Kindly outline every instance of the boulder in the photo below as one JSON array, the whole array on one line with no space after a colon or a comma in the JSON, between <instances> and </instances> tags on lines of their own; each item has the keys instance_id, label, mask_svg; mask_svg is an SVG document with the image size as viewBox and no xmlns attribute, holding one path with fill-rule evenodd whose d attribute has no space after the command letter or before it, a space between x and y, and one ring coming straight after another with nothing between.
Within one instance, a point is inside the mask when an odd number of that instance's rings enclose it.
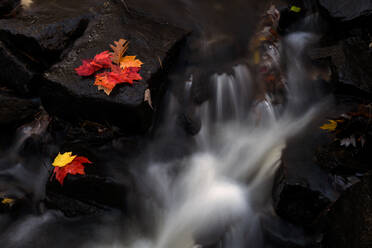
<instances>
[{"instance_id":1,"label":"boulder","mask_svg":"<svg viewBox=\"0 0 372 248\"><path fill-rule=\"evenodd\" d=\"M343 52L345 55L345 62L342 66L338 67L338 74L339 82L346 85L350 85L371 95L372 95L372 65L370 62L372 59L372 54L369 50L369 41L359 36L351 37L347 39L342 42Z\"/></svg>"},{"instance_id":2,"label":"boulder","mask_svg":"<svg viewBox=\"0 0 372 248\"><path fill-rule=\"evenodd\" d=\"M88 27L83 36L77 40L71 50L60 63L56 64L44 74L45 80L40 91L43 103L49 112L69 119L86 119L116 123L122 127L135 132L145 132L151 124L153 111L148 104L144 102L145 89L150 88L155 107L163 85L166 79L166 74L179 49L179 45L187 35L186 31L165 24L161 24L126 12L125 7L108 0L102 13L89 23ZM140 73L143 79L131 85L123 84L116 86L109 96L94 86L94 77L80 77L73 69L81 65L83 59L93 58L98 53L110 49L109 45L122 38L127 39L130 43L127 55L136 55L143 63Z\"/></svg>"},{"instance_id":3,"label":"boulder","mask_svg":"<svg viewBox=\"0 0 372 248\"><path fill-rule=\"evenodd\" d=\"M20 4L20 0L4 0L0 2L0 18L6 17L10 15Z\"/></svg>"},{"instance_id":4,"label":"boulder","mask_svg":"<svg viewBox=\"0 0 372 248\"><path fill-rule=\"evenodd\" d=\"M77 124L73 124L55 117L49 126L49 131L52 138L53 136L52 144L56 146L50 155L50 162L48 166L50 179L46 186L48 202L48 207L55 209L59 209L68 215L80 215L91 214L96 205L99 209L106 208L116 208L125 209L127 202L127 195L133 188L131 183L132 179L129 170L131 164L139 165L131 161L139 156L144 148L140 137L127 137L122 134L119 129L93 122L87 121ZM85 166L86 175L67 175L62 186L52 177L52 169L51 162L58 152L62 153L70 151L77 155L87 157L92 163ZM68 201L68 199L72 199L68 207L64 207L63 201Z\"/></svg>"},{"instance_id":5,"label":"boulder","mask_svg":"<svg viewBox=\"0 0 372 248\"><path fill-rule=\"evenodd\" d=\"M7 93L0 89L0 126L11 126L15 127L24 123L28 120L32 120L39 111L39 105L37 101L17 97L10 93Z\"/></svg>"},{"instance_id":6,"label":"boulder","mask_svg":"<svg viewBox=\"0 0 372 248\"><path fill-rule=\"evenodd\" d=\"M277 173L274 185L273 192L274 206L276 211L279 216L288 221L297 225L316 230L323 221L322 216L326 213L329 206L338 198L339 194L332 185L330 178L327 172L317 165L314 155L318 146L329 142L328 136L319 129L320 124L316 123L308 129L306 134L301 134L289 141L282 157L282 165Z\"/></svg>"},{"instance_id":7,"label":"boulder","mask_svg":"<svg viewBox=\"0 0 372 248\"><path fill-rule=\"evenodd\" d=\"M2 72L0 75L0 84L12 88L21 94L26 95L31 91L32 85L32 81L36 74L34 70L26 63L15 56L13 54L5 45L4 43L0 41L0 67L3 68Z\"/></svg>"},{"instance_id":8,"label":"boulder","mask_svg":"<svg viewBox=\"0 0 372 248\"><path fill-rule=\"evenodd\" d=\"M33 2L31 6L18 14L12 18L0 20L0 63L6 72L0 76L0 83L8 85L22 93L29 93L29 85L31 80L38 74L60 59L61 53L73 44L71 43L84 32L90 18L94 16L93 3L89 4L84 1L59 1L57 4L47 1L38 0Z\"/></svg>"},{"instance_id":9,"label":"boulder","mask_svg":"<svg viewBox=\"0 0 372 248\"><path fill-rule=\"evenodd\" d=\"M324 8L332 18L342 21L351 21L359 17L367 16L372 14L372 2L369 0L340 0L336 1L332 0L319 0L320 6Z\"/></svg>"},{"instance_id":10,"label":"boulder","mask_svg":"<svg viewBox=\"0 0 372 248\"><path fill-rule=\"evenodd\" d=\"M361 181L347 190L331 208L329 214L323 243L324 247L335 248L368 248L372 246L372 178L370 174L361 179Z\"/></svg>"}]
</instances>

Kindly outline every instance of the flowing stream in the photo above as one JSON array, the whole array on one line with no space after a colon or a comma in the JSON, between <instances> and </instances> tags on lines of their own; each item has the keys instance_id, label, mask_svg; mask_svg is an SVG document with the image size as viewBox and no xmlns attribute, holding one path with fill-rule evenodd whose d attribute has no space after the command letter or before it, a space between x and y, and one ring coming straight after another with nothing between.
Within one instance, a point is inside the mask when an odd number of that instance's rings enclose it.
<instances>
[{"instance_id":1,"label":"flowing stream","mask_svg":"<svg viewBox=\"0 0 372 248\"><path fill-rule=\"evenodd\" d=\"M135 228L129 223L119 231L115 238L108 238L112 228L94 224L100 234L98 240L85 240L79 247L110 248L175 248L220 247L234 248L252 247L257 248L266 247L262 219L275 216L272 204L272 191L274 176L281 163L281 155L288 139L304 131L306 127L319 112L321 105L312 88L302 56L308 44L315 40L314 34L298 32L284 38L281 49L286 55L283 59L286 65L285 103L278 104L273 102L271 96L267 94L260 98L257 89L257 84L249 67L243 63L231 67L231 73L216 73L212 75L211 98L195 110L202 123L202 129L195 138L195 148L188 156L163 162L150 160L141 168L142 173L137 186L151 196L143 204L144 214L151 225L149 232L142 233L140 228ZM6 233L1 236L1 240L10 247L15 247L36 235L35 230L41 226L47 228L61 216L52 212L47 212L38 216L31 216L19 221ZM170 93L166 103L168 107L164 126L170 129L163 134L171 133L175 120L174 115L179 107L176 98ZM184 85L184 96L187 98L194 83L193 75ZM16 148L32 133L25 129L23 134L15 144Z\"/></svg>"},{"instance_id":2,"label":"flowing stream","mask_svg":"<svg viewBox=\"0 0 372 248\"><path fill-rule=\"evenodd\" d=\"M175 248L206 247L216 245L212 247L265 247L261 219L265 216L275 216L271 201L271 196L274 174L280 165L282 152L286 145L287 139L301 132L317 113L320 106L314 102L310 105L306 90L307 77L300 56L301 52L314 37L307 33L296 33L286 38L286 48L291 57L288 61L289 80L286 88L289 98L286 106L274 106L268 97L258 102L252 93L253 83L249 69L244 65L234 66L232 75L225 74L213 75L213 95L211 100L203 104L198 111L202 119L202 129L196 138L198 150L180 161L148 164L147 172L143 181L147 181L147 185L159 208L152 206L147 210L155 215L154 234L152 238L142 238L140 233L133 242L122 246L118 244L110 246L104 245L100 247L165 248ZM192 79L185 84L185 94L188 95ZM175 167L183 169L175 176L172 172ZM178 104L170 97L170 107ZM175 110L171 107L169 111Z\"/></svg>"}]
</instances>

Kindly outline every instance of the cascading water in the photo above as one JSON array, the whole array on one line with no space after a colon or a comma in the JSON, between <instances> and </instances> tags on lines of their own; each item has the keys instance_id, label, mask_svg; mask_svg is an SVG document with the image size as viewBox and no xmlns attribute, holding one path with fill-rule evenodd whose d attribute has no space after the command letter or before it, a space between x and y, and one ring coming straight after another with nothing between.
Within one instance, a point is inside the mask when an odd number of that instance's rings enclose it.
<instances>
[{"instance_id":1,"label":"cascading water","mask_svg":"<svg viewBox=\"0 0 372 248\"><path fill-rule=\"evenodd\" d=\"M141 169L141 177L137 177L138 192L146 192L146 200L142 203L143 198L138 198L139 203L144 211L143 215L152 226L143 233L139 223L129 223L123 228L113 227L109 225L102 227L94 223L98 238L93 241L84 240L78 247L117 248L126 247L141 248L246 247L266 247L262 217L275 217L271 202L271 196L274 174L280 165L282 153L288 139L304 130L306 126L318 112L319 98L316 91L312 90L302 56L306 46L315 38L311 33L294 33L285 38L282 49L286 62L286 102L279 104L272 102L270 94L258 97L263 92L257 92L257 84L261 83L252 76L251 68L244 64L234 66L231 74L213 74L210 99L196 110L202 121L202 129L195 138L196 148L187 156L163 162L151 158ZM15 223L9 231L1 236L0 242L12 247L25 243L41 229L58 222L65 225L69 221L61 220L61 214L49 211L38 216L29 216ZM157 146L165 140L178 138L175 133L179 103L171 93L167 103L167 120L163 137L159 138L149 150L160 150ZM26 127L13 148L15 152L31 134L46 127L41 126L37 128ZM184 99L189 97L194 80L192 76L185 84ZM121 234L112 237L108 234L113 230ZM46 170L39 182L46 180ZM191 4L190 0L183 3Z\"/></svg>"},{"instance_id":2,"label":"cascading water","mask_svg":"<svg viewBox=\"0 0 372 248\"><path fill-rule=\"evenodd\" d=\"M141 237L141 233L132 238L132 242L121 245L104 245L95 247L169 248L211 247L265 247L261 217L275 215L271 203L271 193L274 174L280 165L282 152L286 145L287 139L301 132L312 119L318 111L314 101L310 104L305 88L307 80L304 66L301 61L301 54L312 36L305 33L298 33L287 36L285 48L287 53L293 56L287 61L288 71L287 95L290 96L285 106L274 106L267 97L260 101L255 99L253 80L247 67L243 65L235 66L233 75L222 74L213 76L213 91L212 98L198 109L202 119L202 130L196 138L198 148L196 152L180 161L161 163L149 163L145 179L149 192L157 203L148 208L149 215L155 215L154 233L151 238ZM186 85L186 94L189 94L190 80ZM181 168L179 173L171 173L176 168ZM176 111L172 106L170 112ZM299 108L303 111L299 114Z\"/></svg>"}]
</instances>

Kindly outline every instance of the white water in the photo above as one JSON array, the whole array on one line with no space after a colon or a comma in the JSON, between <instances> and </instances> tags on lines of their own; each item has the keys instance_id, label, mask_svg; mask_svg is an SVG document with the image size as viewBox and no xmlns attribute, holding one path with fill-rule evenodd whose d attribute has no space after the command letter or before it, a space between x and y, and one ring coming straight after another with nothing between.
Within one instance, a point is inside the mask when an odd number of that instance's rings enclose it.
<instances>
[{"instance_id":1,"label":"white water","mask_svg":"<svg viewBox=\"0 0 372 248\"><path fill-rule=\"evenodd\" d=\"M275 215L271 203L271 194L274 174L280 165L282 152L288 139L302 131L317 112L317 108L309 104L298 115L298 105L307 100L306 94L306 75L300 56L311 35L300 33L287 37L288 47L287 53L293 56L288 62L288 90L289 102L284 111L278 111L268 98L260 102L256 101L252 92L253 84L248 68L242 64L234 68L234 75L214 75L215 89L215 97L200 108L203 123L201 133L196 137L199 151L184 160L175 162L183 171L177 176L169 172L176 164L150 164L144 180L151 186L154 196L159 199L162 207L153 209L153 213L156 217L155 234L152 238L141 238L135 237L133 243L122 245L118 244L98 247L164 248L189 248L218 243L220 247L264 247L260 219L261 215ZM185 88L190 88L190 81ZM294 108L297 114L291 113Z\"/></svg>"}]
</instances>

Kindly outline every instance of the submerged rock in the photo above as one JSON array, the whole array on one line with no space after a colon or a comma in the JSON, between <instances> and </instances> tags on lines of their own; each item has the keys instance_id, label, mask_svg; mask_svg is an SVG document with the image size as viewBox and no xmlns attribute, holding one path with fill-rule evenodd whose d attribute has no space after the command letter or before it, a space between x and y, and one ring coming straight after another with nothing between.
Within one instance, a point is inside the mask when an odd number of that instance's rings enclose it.
<instances>
[{"instance_id":1,"label":"submerged rock","mask_svg":"<svg viewBox=\"0 0 372 248\"><path fill-rule=\"evenodd\" d=\"M49 112L54 114L73 119L87 119L117 123L122 127L138 132L146 131L152 123L152 110L144 100L145 89L150 88L155 106L165 80L166 73L175 57L179 44L186 36L187 32L169 25L156 23L148 19L127 13L122 6L109 1L104 4L104 12L90 23L84 35L77 41L64 59L45 73L45 80L40 92L43 102ZM92 58L98 53L110 49L109 45L122 38L127 39L130 43L127 55L136 55L143 63L140 73L143 79L131 85L127 84L122 84L115 87L110 96L99 90L94 85L94 77L79 77L73 69L80 66L82 59Z\"/></svg>"}]
</instances>

